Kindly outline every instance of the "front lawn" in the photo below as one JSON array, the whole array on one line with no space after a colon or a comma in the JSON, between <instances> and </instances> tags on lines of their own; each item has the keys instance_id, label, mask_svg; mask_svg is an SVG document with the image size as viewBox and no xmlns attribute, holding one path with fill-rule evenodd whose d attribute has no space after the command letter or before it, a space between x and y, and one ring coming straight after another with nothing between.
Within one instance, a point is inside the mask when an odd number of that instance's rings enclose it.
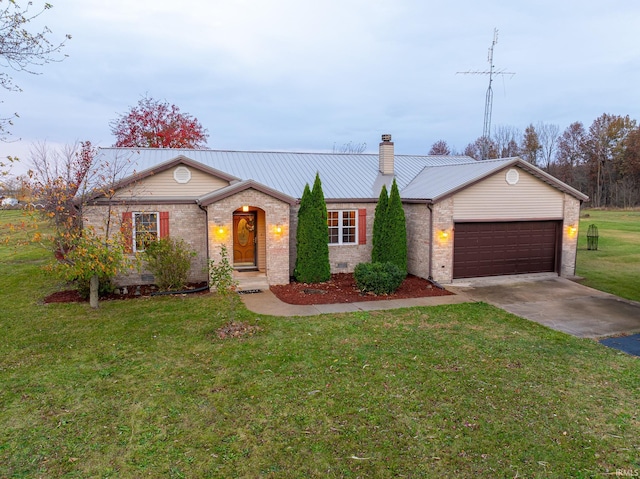
<instances>
[{"instance_id":1,"label":"front lawn","mask_svg":"<svg viewBox=\"0 0 640 479\"><path fill-rule=\"evenodd\" d=\"M583 210L580 222L576 275L586 278L581 282L588 286L620 296L631 300L640 301L640 210ZM588 226L595 223L599 234L597 250L587 250L587 244Z\"/></svg>"},{"instance_id":2,"label":"front lawn","mask_svg":"<svg viewBox=\"0 0 640 479\"><path fill-rule=\"evenodd\" d=\"M262 328L255 336L220 340L214 331L226 323L215 295L103 302L96 312L86 304L42 304L41 299L57 285L39 271L45 254L30 247L13 250L0 246L0 289L2 297L0 356L0 477L248 477L252 478L347 477L604 477L626 471L640 472L640 363L634 358L595 343L550 330L482 303L297 318L258 316L242 308L237 318Z\"/></svg>"}]
</instances>

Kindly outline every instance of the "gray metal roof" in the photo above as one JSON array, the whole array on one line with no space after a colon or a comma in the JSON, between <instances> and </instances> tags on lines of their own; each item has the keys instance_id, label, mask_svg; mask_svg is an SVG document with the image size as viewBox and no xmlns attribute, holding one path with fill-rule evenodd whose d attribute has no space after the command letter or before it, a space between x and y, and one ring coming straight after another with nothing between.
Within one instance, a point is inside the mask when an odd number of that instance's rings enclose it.
<instances>
[{"instance_id":1,"label":"gray metal roof","mask_svg":"<svg viewBox=\"0 0 640 479\"><path fill-rule=\"evenodd\" d=\"M527 171L546 183L560 190L570 194L583 201L588 200L587 196L562 182L540 169L517 157L508 158L480 161L463 164L455 164L430 167L425 167L405 188L400 190L401 198L408 200L429 200L436 201L486 177L494 173L511 166L517 166Z\"/></svg>"},{"instance_id":2,"label":"gray metal roof","mask_svg":"<svg viewBox=\"0 0 640 479\"><path fill-rule=\"evenodd\" d=\"M317 171L320 175L326 200L377 199L383 182L389 187L394 177L382 175L379 171L379 158L377 154L353 154L241 151L137 148L101 148L99 161L107 161L114 165L128 161L127 175L142 177L147 173L164 166L180 156L237 178L243 182L252 181L298 200L302 195L305 184L313 185ZM589 198L585 195L518 157L483 161L477 161L467 156L442 156L394 155L395 176L401 196L404 200L437 200L508 166L517 165L547 183L582 200Z\"/></svg>"},{"instance_id":3,"label":"gray metal roof","mask_svg":"<svg viewBox=\"0 0 640 479\"><path fill-rule=\"evenodd\" d=\"M377 198L381 184L380 179L378 154L351 154L237 151L179 149L123 148L100 148L101 160L113 161L129 161L129 174L139 173L153 168L166 161L182 156L245 180L251 180L295 198L300 198L306 184L312 185L317 171L320 175L324 194L326 199ZM395 155L395 177L400 190L410 183L418 173L427 167L461 164L478 163L468 156L439 156Z\"/></svg>"},{"instance_id":4,"label":"gray metal roof","mask_svg":"<svg viewBox=\"0 0 640 479\"><path fill-rule=\"evenodd\" d=\"M406 187L401 190L401 197L409 199L436 199L451 192L503 168L508 165L513 163L515 159L502 159L500 160L494 160L476 161L472 163L467 163L463 165L448 165L437 167L426 167L417 175L413 179Z\"/></svg>"}]
</instances>

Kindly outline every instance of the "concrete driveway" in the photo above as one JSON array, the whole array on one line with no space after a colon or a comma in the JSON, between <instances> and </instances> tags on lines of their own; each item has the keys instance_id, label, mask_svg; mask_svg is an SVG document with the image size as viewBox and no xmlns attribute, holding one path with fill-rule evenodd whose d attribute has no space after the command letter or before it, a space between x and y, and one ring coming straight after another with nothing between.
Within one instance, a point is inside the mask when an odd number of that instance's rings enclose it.
<instances>
[{"instance_id":1,"label":"concrete driveway","mask_svg":"<svg viewBox=\"0 0 640 479\"><path fill-rule=\"evenodd\" d=\"M640 303L622 299L613 295L592 289L556 275L542 274L517 277L502 277L467 280L457 280L446 288L463 294L476 301L482 301L496 306L517 315L578 337L593 338L640 332Z\"/></svg>"}]
</instances>

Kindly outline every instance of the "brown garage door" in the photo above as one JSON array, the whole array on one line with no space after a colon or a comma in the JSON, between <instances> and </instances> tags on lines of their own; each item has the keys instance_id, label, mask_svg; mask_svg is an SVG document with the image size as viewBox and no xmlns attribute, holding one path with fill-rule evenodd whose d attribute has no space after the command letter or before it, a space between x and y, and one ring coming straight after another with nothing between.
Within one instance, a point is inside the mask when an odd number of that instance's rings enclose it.
<instances>
[{"instance_id":1,"label":"brown garage door","mask_svg":"<svg viewBox=\"0 0 640 479\"><path fill-rule=\"evenodd\" d=\"M560 221L532 221L528 222L457 223L455 224L454 241L454 259L453 278L463 278L543 272L555 272L558 261L561 227Z\"/></svg>"}]
</instances>

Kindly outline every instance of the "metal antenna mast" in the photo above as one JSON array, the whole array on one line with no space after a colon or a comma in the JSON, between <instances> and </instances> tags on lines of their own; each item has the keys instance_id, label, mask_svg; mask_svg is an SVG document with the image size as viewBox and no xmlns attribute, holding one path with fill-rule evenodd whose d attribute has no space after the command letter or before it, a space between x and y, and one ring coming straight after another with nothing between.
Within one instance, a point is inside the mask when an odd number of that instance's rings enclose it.
<instances>
[{"instance_id":1,"label":"metal antenna mast","mask_svg":"<svg viewBox=\"0 0 640 479\"><path fill-rule=\"evenodd\" d=\"M494 29L493 41L488 53L488 60L490 67L488 71L475 71L457 72L457 74L489 75L489 85L486 93L483 130L482 139L482 159L484 160L488 158L490 139L490 133L492 113L493 94L492 85L494 75L515 75L515 72L507 72L503 70L496 70L493 62L494 48L498 41L498 30Z\"/></svg>"}]
</instances>

